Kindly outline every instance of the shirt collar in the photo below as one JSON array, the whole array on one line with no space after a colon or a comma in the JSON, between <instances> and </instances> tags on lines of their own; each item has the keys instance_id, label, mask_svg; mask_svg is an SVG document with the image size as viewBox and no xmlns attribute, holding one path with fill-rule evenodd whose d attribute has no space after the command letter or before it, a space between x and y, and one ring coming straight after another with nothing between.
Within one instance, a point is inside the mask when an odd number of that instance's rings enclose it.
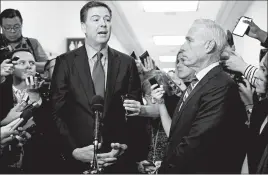
<instances>
[{"instance_id":1,"label":"shirt collar","mask_svg":"<svg viewBox=\"0 0 268 175\"><path fill-rule=\"evenodd\" d=\"M215 67L219 65L219 62L214 62L216 63L213 63L200 71L197 73L196 72L196 77L198 80L199 81L211 70Z\"/></svg>"},{"instance_id":2,"label":"shirt collar","mask_svg":"<svg viewBox=\"0 0 268 175\"><path fill-rule=\"evenodd\" d=\"M90 45L86 44L85 45L87 53L89 59L92 59L96 55L98 51L91 47ZM102 53L105 59L108 58L108 45L106 45L100 52Z\"/></svg>"}]
</instances>

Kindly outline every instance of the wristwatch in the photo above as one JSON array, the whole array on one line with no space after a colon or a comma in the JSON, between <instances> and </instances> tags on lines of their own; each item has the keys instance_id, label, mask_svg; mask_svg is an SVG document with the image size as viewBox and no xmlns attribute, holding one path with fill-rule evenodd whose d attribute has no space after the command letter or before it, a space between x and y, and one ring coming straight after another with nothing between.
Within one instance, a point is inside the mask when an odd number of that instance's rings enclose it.
<instances>
[{"instance_id":1,"label":"wristwatch","mask_svg":"<svg viewBox=\"0 0 268 175\"><path fill-rule=\"evenodd\" d=\"M250 116L252 113L252 108L248 108L247 110L246 108L246 112L248 116L248 119L245 123L249 128L250 124Z\"/></svg>"}]
</instances>

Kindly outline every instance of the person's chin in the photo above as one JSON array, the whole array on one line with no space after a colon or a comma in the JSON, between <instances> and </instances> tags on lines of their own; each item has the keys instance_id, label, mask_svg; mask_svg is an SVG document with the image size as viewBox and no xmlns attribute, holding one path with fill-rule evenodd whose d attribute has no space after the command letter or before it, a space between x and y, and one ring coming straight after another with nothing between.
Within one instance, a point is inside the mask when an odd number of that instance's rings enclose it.
<instances>
[{"instance_id":1,"label":"person's chin","mask_svg":"<svg viewBox=\"0 0 268 175\"><path fill-rule=\"evenodd\" d=\"M108 42L109 38L105 38L107 37L103 38L98 38L97 41L99 44L106 44Z\"/></svg>"},{"instance_id":2,"label":"person's chin","mask_svg":"<svg viewBox=\"0 0 268 175\"><path fill-rule=\"evenodd\" d=\"M17 37L7 37L8 40L12 42L17 40L19 38Z\"/></svg>"}]
</instances>

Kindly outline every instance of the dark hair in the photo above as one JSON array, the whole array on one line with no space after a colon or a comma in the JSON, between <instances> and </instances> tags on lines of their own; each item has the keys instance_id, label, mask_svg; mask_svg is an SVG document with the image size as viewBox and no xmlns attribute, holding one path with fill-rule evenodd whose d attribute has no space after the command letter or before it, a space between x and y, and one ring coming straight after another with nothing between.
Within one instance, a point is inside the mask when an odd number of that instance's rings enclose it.
<instances>
[{"instance_id":1,"label":"dark hair","mask_svg":"<svg viewBox=\"0 0 268 175\"><path fill-rule=\"evenodd\" d=\"M0 26L2 26L2 22L3 18L11 18L18 17L20 20L22 25L23 21L20 11L19 13L19 10L11 9L5 9L0 15Z\"/></svg>"},{"instance_id":2,"label":"dark hair","mask_svg":"<svg viewBox=\"0 0 268 175\"><path fill-rule=\"evenodd\" d=\"M80 22L85 22L87 17L87 13L90 8L97 7L103 7L107 8L111 16L112 16L112 12L109 6L106 4L102 2L96 1L89 1L88 3L84 5L80 11Z\"/></svg>"},{"instance_id":3,"label":"dark hair","mask_svg":"<svg viewBox=\"0 0 268 175\"><path fill-rule=\"evenodd\" d=\"M28 52L32 54L35 60L36 60L34 55L29 49L25 48L20 48L15 50L11 52L10 51L9 58L10 60L14 54L18 52Z\"/></svg>"}]
</instances>

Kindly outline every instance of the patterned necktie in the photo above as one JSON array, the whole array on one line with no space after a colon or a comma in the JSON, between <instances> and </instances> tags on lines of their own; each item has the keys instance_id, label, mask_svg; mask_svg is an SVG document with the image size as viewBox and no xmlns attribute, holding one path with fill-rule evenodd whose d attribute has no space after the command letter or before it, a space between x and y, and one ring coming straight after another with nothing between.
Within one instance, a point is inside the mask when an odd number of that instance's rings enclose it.
<instances>
[{"instance_id":1,"label":"patterned necktie","mask_svg":"<svg viewBox=\"0 0 268 175\"><path fill-rule=\"evenodd\" d=\"M197 77L195 75L191 82L188 86L185 93L183 97L183 100L181 104L179 109L181 109L181 108L183 104L186 100L189 95L193 89L195 85L198 81Z\"/></svg>"},{"instance_id":2,"label":"patterned necktie","mask_svg":"<svg viewBox=\"0 0 268 175\"><path fill-rule=\"evenodd\" d=\"M101 59L103 55L101 52L99 52L95 55L97 55L97 60L94 65L93 70L93 76L92 76L94 84L96 95L100 95L100 96L104 97L105 91L105 76L104 69L102 64Z\"/></svg>"},{"instance_id":3,"label":"patterned necktie","mask_svg":"<svg viewBox=\"0 0 268 175\"><path fill-rule=\"evenodd\" d=\"M198 81L199 80L195 77L197 76L195 76L187 88L185 94L183 98L183 102L185 102L185 101L193 89L195 85Z\"/></svg>"}]
</instances>

